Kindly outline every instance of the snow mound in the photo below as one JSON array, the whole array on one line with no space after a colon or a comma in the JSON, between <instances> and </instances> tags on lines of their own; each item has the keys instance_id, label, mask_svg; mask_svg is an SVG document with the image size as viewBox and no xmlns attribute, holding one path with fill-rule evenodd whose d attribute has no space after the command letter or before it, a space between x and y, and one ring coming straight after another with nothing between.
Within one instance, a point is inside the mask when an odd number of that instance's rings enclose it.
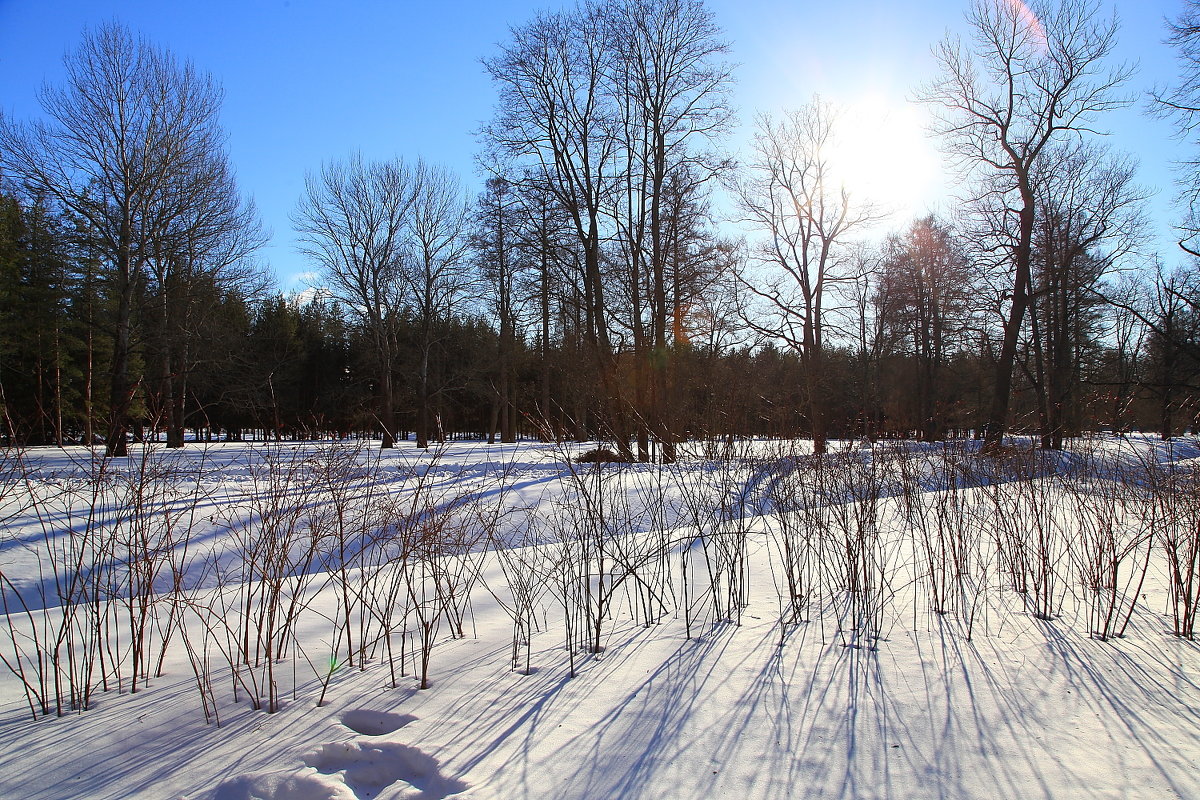
<instances>
[{"instance_id":1,"label":"snow mound","mask_svg":"<svg viewBox=\"0 0 1200 800\"><path fill-rule=\"evenodd\" d=\"M346 784L321 775L305 772L279 772L242 775L225 782L219 787L213 796L213 800L361 800Z\"/></svg>"},{"instance_id":2,"label":"snow mound","mask_svg":"<svg viewBox=\"0 0 1200 800\"><path fill-rule=\"evenodd\" d=\"M370 800L379 796L380 792L398 782L404 782L417 791L394 796L423 800L438 800L464 791L469 787L461 781L443 776L438 761L418 748L398 743L349 741L324 745L304 757L305 764L325 774L340 773L346 785L352 789L357 800Z\"/></svg>"}]
</instances>

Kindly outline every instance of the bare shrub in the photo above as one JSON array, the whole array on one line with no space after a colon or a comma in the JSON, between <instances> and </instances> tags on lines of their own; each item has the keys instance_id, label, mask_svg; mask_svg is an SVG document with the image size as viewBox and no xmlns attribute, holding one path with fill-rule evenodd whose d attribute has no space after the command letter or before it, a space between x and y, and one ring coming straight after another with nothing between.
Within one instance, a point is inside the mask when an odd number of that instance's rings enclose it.
<instances>
[{"instance_id":1,"label":"bare shrub","mask_svg":"<svg viewBox=\"0 0 1200 800\"><path fill-rule=\"evenodd\" d=\"M1050 620L1058 616L1070 585L1071 537L1063 525L1061 479L1055 477L1058 470L1051 454L1022 450L991 460L991 470L985 477L985 492L991 503L994 540L1002 570L1007 577L1010 589L1022 597L1027 609L1037 619Z\"/></svg>"},{"instance_id":2,"label":"bare shrub","mask_svg":"<svg viewBox=\"0 0 1200 800\"><path fill-rule=\"evenodd\" d=\"M981 548L983 529L977 507L979 477L972 470L971 462L961 444L943 443L935 453L902 448L897 450L895 459L901 478L904 520L912 538L915 570L925 589L929 610L939 616L953 615L958 619L967 638L971 639L977 614L983 604L989 584L987 559Z\"/></svg>"},{"instance_id":3,"label":"bare shrub","mask_svg":"<svg viewBox=\"0 0 1200 800\"><path fill-rule=\"evenodd\" d=\"M779 624L786 626L808 622L813 603L818 603L825 592L823 562L829 527L828 509L820 492L816 473L818 458L793 453L781 455L776 476L768 488L767 496L774 514L774 524L767 528L773 556L772 565L780 607Z\"/></svg>"},{"instance_id":4,"label":"bare shrub","mask_svg":"<svg viewBox=\"0 0 1200 800\"><path fill-rule=\"evenodd\" d=\"M561 476L564 492L550 506L544 530L558 543L549 562L552 591L563 609L565 636L572 676L576 671L576 654L581 651L597 655L603 651L604 629L622 598L629 603L632 618L651 625L671 609L670 583L667 558L671 545L663 524L668 515L665 482L671 468L660 465L607 464L602 461L586 465L560 457L565 466Z\"/></svg>"},{"instance_id":5,"label":"bare shrub","mask_svg":"<svg viewBox=\"0 0 1200 800\"><path fill-rule=\"evenodd\" d=\"M452 637L464 637L471 592L479 577L481 561L486 552L487 537L477 495L465 488L442 489L435 479L436 469L444 451L436 450L421 463L412 465L405 475L404 498L393 506L380 551L393 573L389 589L373 601L377 618L382 619L394 684L395 662L391 639L397 629L401 632L400 673L405 675L405 653L410 637L408 622L412 619L420 689L428 689L431 657L443 622L449 626Z\"/></svg>"},{"instance_id":6,"label":"bare shrub","mask_svg":"<svg viewBox=\"0 0 1200 800\"><path fill-rule=\"evenodd\" d=\"M1160 543L1166 559L1168 592L1168 605L1175 635L1189 639L1195 639L1197 614L1200 610L1200 480L1192 465L1178 465L1172 459L1162 464L1146 459L1145 479L1150 498L1149 528L1153 537Z\"/></svg>"},{"instance_id":7,"label":"bare shrub","mask_svg":"<svg viewBox=\"0 0 1200 800\"><path fill-rule=\"evenodd\" d=\"M531 675L531 656L533 633L539 629L538 612L553 576L553 558L556 548L542 529L542 523L530 507L515 511L518 521L509 528L500 528L498 516L495 523L486 529L491 548L497 559L504 581L504 590L488 585L489 591L513 622L510 668Z\"/></svg>"},{"instance_id":8,"label":"bare shrub","mask_svg":"<svg viewBox=\"0 0 1200 800\"><path fill-rule=\"evenodd\" d=\"M2 660L22 683L33 716L88 709L94 690L124 689L135 692L160 670L180 615L179 599L188 567L190 539L202 490L203 453L196 463L148 446L124 463L91 455L72 463L62 475L41 475L19 460L10 462L4 486L13 489L13 470L22 474L22 510L38 533L18 541L38 565L37 574L17 577L0 569L0 595L10 647Z\"/></svg>"},{"instance_id":9,"label":"bare shrub","mask_svg":"<svg viewBox=\"0 0 1200 800\"><path fill-rule=\"evenodd\" d=\"M363 598L366 582L364 572L370 552L385 524L390 507L379 455L359 441L352 443L334 443L313 454L312 474L320 500L310 514L308 524L319 541L318 553L319 565L336 597L335 641L341 644L333 648L330 664L337 664L342 652L347 666L365 668L368 647L374 635L374 621Z\"/></svg>"},{"instance_id":10,"label":"bare shrub","mask_svg":"<svg viewBox=\"0 0 1200 800\"><path fill-rule=\"evenodd\" d=\"M180 597L190 565L190 539L201 497L205 460L203 452L197 461L185 460L178 451L145 448L129 470L115 472L110 502L114 511L103 536L113 541L114 568L108 573L114 578L108 592L121 605L127 628L130 692L138 691L139 680L145 686L154 671L160 670L171 637L180 618ZM151 667L155 643L159 652Z\"/></svg>"},{"instance_id":11,"label":"bare shrub","mask_svg":"<svg viewBox=\"0 0 1200 800\"><path fill-rule=\"evenodd\" d=\"M76 465L79 474L40 476L18 455L10 455L6 485L24 496L22 516L31 522L35 534L19 538L13 529L14 545L27 551L38 565L34 575L17 576L0 568L0 593L6 624L7 651L3 658L6 667L20 680L33 718L89 708L97 674L106 672L102 663L107 645L101 638L107 630L101 621L109 617L105 596L107 570L111 567L111 543L104 540L100 518L110 462L99 459Z\"/></svg>"},{"instance_id":12,"label":"bare shrub","mask_svg":"<svg viewBox=\"0 0 1200 800\"><path fill-rule=\"evenodd\" d=\"M764 475L774 469L777 459L751 457L749 442L728 439L715 458L684 472L684 465L677 465L675 482L680 494L677 519L684 526L678 530L680 539L671 546L678 548L680 562L677 605L684 615L686 637L692 637L694 623L706 618L713 623L728 622L740 624L749 586L747 547L749 529L746 484L747 477ZM711 456L712 452L706 445L705 453Z\"/></svg>"},{"instance_id":13,"label":"bare shrub","mask_svg":"<svg viewBox=\"0 0 1200 800\"><path fill-rule=\"evenodd\" d=\"M818 458L814 463L819 498L829 509L829 543L822 550L843 644L847 646L874 648L883 635L886 613L896 589L894 583L897 576L896 547L881 523L881 501L884 482L881 464L882 446L873 444L867 449L837 451Z\"/></svg>"},{"instance_id":14,"label":"bare shrub","mask_svg":"<svg viewBox=\"0 0 1200 800\"><path fill-rule=\"evenodd\" d=\"M216 584L211 590L194 596L188 606L204 631L202 651L215 646L229 671L235 702L243 690L254 708L275 712L281 706L275 665L292 649L300 614L310 600L309 589L320 554L322 531L311 527L310 508L317 498L312 462L304 449L271 444L254 452L247 467L250 476L245 496L228 498L228 505L218 512L217 522L224 534L223 545L210 553L206 572Z\"/></svg>"},{"instance_id":15,"label":"bare shrub","mask_svg":"<svg viewBox=\"0 0 1200 800\"><path fill-rule=\"evenodd\" d=\"M1082 453L1084 464L1077 477L1062 482L1067 501L1067 515L1074 525L1076 545L1073 552L1086 607L1089 634L1101 640L1123 636L1133 613L1149 567L1153 546L1153 538L1149 521L1153 513L1141 487L1143 469L1129 470L1115 459L1106 458L1097 452Z\"/></svg>"}]
</instances>

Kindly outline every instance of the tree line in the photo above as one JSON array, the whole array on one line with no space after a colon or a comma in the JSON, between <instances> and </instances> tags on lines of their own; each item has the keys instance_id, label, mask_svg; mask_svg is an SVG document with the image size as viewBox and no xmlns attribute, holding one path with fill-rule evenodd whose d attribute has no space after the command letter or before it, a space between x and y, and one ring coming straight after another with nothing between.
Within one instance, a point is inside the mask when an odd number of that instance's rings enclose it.
<instances>
[{"instance_id":1,"label":"tree line","mask_svg":"<svg viewBox=\"0 0 1200 800\"><path fill-rule=\"evenodd\" d=\"M534 16L482 63L497 88L495 111L477 133L484 190L472 198L459 175L422 159L333 158L311 171L291 216L299 246L319 276L309 291L285 297L273 290L253 255L265 239L253 204L236 186L218 119L223 92L215 79L115 22L89 32L66 58L66 82L42 91L43 118L25 123L0 118L0 392L6 441L34 444L100 443L109 455L125 455L128 441L156 435L177 448L188 438L377 436L385 448L412 437L420 448L450 437L604 439L621 459L673 461L680 441L756 435L811 437L820 453L830 438L979 436L992 448L1011 430L1035 434L1046 449L1081 431L1146 429L1170 436L1197 425L1200 322L1193 213L1197 175L1181 170L1180 253L1151 254L1135 163L1099 138L1107 112L1133 103L1130 66L1112 62L1118 25L1090 0L1020 4L978 0L966 12L968 34L934 46L939 75L916 94L933 112L937 140L960 173L964 193L951 216L920 218L884 237L873 200L839 178L835 146L847 123L836 106L818 98L796 109L758 116L748 152L731 154L735 73L720 28L701 0L600 0ZM1150 106L1192 136L1200 102L1198 6L1190 1L1169 32L1181 62L1179 82L1153 92Z\"/></svg>"}]
</instances>

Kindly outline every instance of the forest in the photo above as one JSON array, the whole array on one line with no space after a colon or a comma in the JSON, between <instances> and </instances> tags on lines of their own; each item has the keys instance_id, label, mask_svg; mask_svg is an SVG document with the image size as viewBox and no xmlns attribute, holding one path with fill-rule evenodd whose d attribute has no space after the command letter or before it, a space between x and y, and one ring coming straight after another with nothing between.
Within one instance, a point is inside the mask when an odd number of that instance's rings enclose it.
<instances>
[{"instance_id":1,"label":"forest","mask_svg":"<svg viewBox=\"0 0 1200 800\"><path fill-rule=\"evenodd\" d=\"M737 89L733 55L713 14L698 0L609 0L533 16L481 62L496 87L495 108L477 134L481 192L472 197L462 176L418 156L374 162L352 152L312 167L292 213L293 235L313 270L309 289L284 294L254 253L267 239L252 201L238 189L219 120L223 92L217 78L115 22L87 33L66 59L67 80L43 90L40 120L0 119L0 395L4 442L26 445L95 444L122 456L129 441L223 441L368 436L387 446L462 438L606 441L621 460L672 460L680 442L751 436L812 438L819 453L830 438L982 438L994 448L1006 431L1032 435L1046 449L1084 431L1194 433L1200 365L1200 296L1192 206L1200 181L1184 164L1179 173L1178 253L1152 253L1135 162L1102 137L1106 112L1140 102L1191 137L1200 101L1198 11L1191 2L1167 32L1180 60L1178 82L1142 99L1131 84L1131 66L1112 60L1118 22L1088 0L1045 4L1031 24L1015 2L978 3L966 11L970 37L935 43L938 79L913 90L935 119L933 136L967 187L952 213L897 222L839 174L835 148L847 122L837 105L818 97L800 107L758 115L748 151L729 151Z\"/></svg>"}]
</instances>

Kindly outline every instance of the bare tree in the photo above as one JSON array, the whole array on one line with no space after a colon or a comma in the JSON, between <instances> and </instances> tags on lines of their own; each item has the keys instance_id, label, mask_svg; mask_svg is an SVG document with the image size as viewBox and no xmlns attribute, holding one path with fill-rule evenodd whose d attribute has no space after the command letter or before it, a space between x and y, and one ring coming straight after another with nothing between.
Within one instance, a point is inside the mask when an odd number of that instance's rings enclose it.
<instances>
[{"instance_id":1,"label":"bare tree","mask_svg":"<svg viewBox=\"0 0 1200 800\"><path fill-rule=\"evenodd\" d=\"M611 19L600 7L584 6L571 11L540 15L528 24L511 30L511 38L498 55L483 62L500 91L495 119L482 131L483 137L500 155L527 166L524 180L539 183L566 217L580 257L585 341L595 364L605 401L604 425L624 457L630 458L628 408L617 379L617 361L609 333L609 306L602 268L602 250L608 198L615 187L616 123L612 106L603 95L607 76L611 74L613 54L608 44Z\"/></svg>"},{"instance_id":2,"label":"bare tree","mask_svg":"<svg viewBox=\"0 0 1200 800\"><path fill-rule=\"evenodd\" d=\"M961 338L967 323L972 285L971 269L960 242L946 225L932 216L914 222L903 237L892 237L887 243L882 263L883 277L878 295L886 331L915 362L915 408L909 422L928 440L941 439L945 428L944 371L955 340Z\"/></svg>"},{"instance_id":3,"label":"bare tree","mask_svg":"<svg viewBox=\"0 0 1200 800\"><path fill-rule=\"evenodd\" d=\"M835 110L820 99L779 119L760 117L748 179L739 187L739 202L750 223L766 235L754 253L765 274L744 273L740 283L760 302L759 313L747 313L746 322L762 335L783 341L799 354L804 369L807 411L816 453L825 453L827 420L825 367L826 331L831 290L854 277L854 271L841 256L847 236L878 218L870 205L856 201L849 187L839 183L829 160L835 137Z\"/></svg>"},{"instance_id":4,"label":"bare tree","mask_svg":"<svg viewBox=\"0 0 1200 800\"><path fill-rule=\"evenodd\" d=\"M1125 285L1109 291L1105 299L1123 315L1127 315L1125 322L1132 329L1124 334L1127 338L1138 338L1138 368L1135 374L1130 364L1125 377L1133 379L1157 401L1160 433L1164 439L1170 439L1175 429L1175 415L1187 394L1194 393L1200 368L1200 279L1195 270L1185 267L1166 268L1161 262L1156 262L1154 272L1147 276L1137 275Z\"/></svg>"},{"instance_id":5,"label":"bare tree","mask_svg":"<svg viewBox=\"0 0 1200 800\"><path fill-rule=\"evenodd\" d=\"M1029 353L1023 368L1038 392L1043 447L1062 450L1064 434L1078 427L1078 385L1081 379L1082 352L1100 322L1098 318L1102 297L1096 290L1104 276L1135 248L1141 238L1142 220L1139 208L1146 195L1133 184L1134 164L1127 158L1111 154L1089 142L1051 147L1035 170L1035 193L1039 204L1034 240L1035 251L1029 313Z\"/></svg>"},{"instance_id":6,"label":"bare tree","mask_svg":"<svg viewBox=\"0 0 1200 800\"><path fill-rule=\"evenodd\" d=\"M382 448L393 448L396 434L394 373L393 369L398 347L398 325L410 288L404 272L411 214L418 183L416 171L399 161L365 163L357 153L347 160L324 165L318 174L306 176L305 191L292 215L302 251L321 266L325 290L359 316L373 344L380 395L379 422L382 428Z\"/></svg>"},{"instance_id":7,"label":"bare tree","mask_svg":"<svg viewBox=\"0 0 1200 800\"><path fill-rule=\"evenodd\" d=\"M39 98L47 119L22 125L0 121L0 163L12 178L51 198L82 221L91 246L107 264L106 277L115 300L114 343L109 390L110 416L105 454L125 456L129 411L139 384L131 373L131 356L135 343L135 311L146 268L165 221L183 219L197 206L192 179L211 165L224 163L223 134L217 120L223 92L211 76L157 48L115 22L86 33L80 46L65 57L66 81L62 88L46 87Z\"/></svg>"},{"instance_id":8,"label":"bare tree","mask_svg":"<svg viewBox=\"0 0 1200 800\"><path fill-rule=\"evenodd\" d=\"M731 67L720 59L729 51L711 14L699 0L631 0L610 4L612 47L615 54L610 81L618 111L621 167L620 189L613 212L629 282L630 318L637 364L636 389L642 422L639 426L639 461L648 459L647 427L661 443L663 461L673 461L677 434L667 423L667 399L675 315L680 309L669 301L682 276L672 274L673 233L670 218L672 202L682 194L696 195L709 179L730 169L730 162L703 148L725 134L732 116L728 94L732 82Z\"/></svg>"},{"instance_id":9,"label":"bare tree","mask_svg":"<svg viewBox=\"0 0 1200 800\"><path fill-rule=\"evenodd\" d=\"M419 160L413 172L413 190L402 275L407 287L408 309L417 326L418 350L416 444L423 449L427 448L431 432L431 399L430 360L433 349L441 338L440 327L450 320L458 302L471 282L469 256L470 207L459 179L444 167L427 165ZM435 433L442 438L440 423Z\"/></svg>"},{"instance_id":10,"label":"bare tree","mask_svg":"<svg viewBox=\"0 0 1200 800\"><path fill-rule=\"evenodd\" d=\"M1105 290L1108 307L1106 336L1112 345L1105 354L1106 367L1100 383L1107 389L1102 396L1106 407L1104 421L1114 433L1125 433L1131 426L1131 408L1135 400L1140 377L1144 371L1146 344L1148 328L1130 306L1145 295L1144 274L1120 275L1117 280Z\"/></svg>"},{"instance_id":11,"label":"bare tree","mask_svg":"<svg viewBox=\"0 0 1200 800\"><path fill-rule=\"evenodd\" d=\"M994 391L985 427L985 445L998 447L1007 424L1012 380L1019 335L1030 300L1034 229L1038 206L1034 168L1054 141L1088 134L1098 114L1130 103L1116 92L1132 71L1122 64L1106 71L1103 65L1116 44L1116 19L1100 19L1098 3L1091 0L1037 0L1028 4L1000 0L975 0L966 17L971 33L970 44L949 37L933 49L942 74L920 92L919 99L934 108L934 131L942 137L944 149L958 164L965 178L975 178L975 204L991 198L986 207L999 212L992 228L1011 232L999 244L1004 270L1010 279Z\"/></svg>"},{"instance_id":12,"label":"bare tree","mask_svg":"<svg viewBox=\"0 0 1200 800\"><path fill-rule=\"evenodd\" d=\"M1184 9L1178 17L1168 23L1168 43L1176 49L1180 68L1179 81L1173 86L1155 89L1151 94L1154 108L1160 115L1175 120L1180 138L1191 139L1194 148L1199 143L1194 136L1200 123L1200 3L1196 0L1184 0ZM1179 178L1180 198L1184 207L1184 218L1180 225L1182 237L1178 245L1191 255L1200 257L1200 250L1193 241L1200 232L1200 210L1197 205L1200 200L1200 154L1193 153L1191 158L1181 163Z\"/></svg>"},{"instance_id":13,"label":"bare tree","mask_svg":"<svg viewBox=\"0 0 1200 800\"><path fill-rule=\"evenodd\" d=\"M528 260L523 292L534 308L539 368L536 421L540 438L548 442L562 436L565 428L562 412L566 399L561 391L554 393L555 378L563 380L565 371L555 357L563 354L566 342L565 327L561 322L568 314L563 298L578 293L576 259L572 244L574 237L566 214L555 203L552 194L536 181L526 179L514 184L519 190L511 192L520 207L519 222L510 229L517 237L516 245ZM573 363L576 370L589 370L587 363ZM582 414L577 413L575 422L578 427L583 425Z\"/></svg>"},{"instance_id":14,"label":"bare tree","mask_svg":"<svg viewBox=\"0 0 1200 800\"><path fill-rule=\"evenodd\" d=\"M487 282L489 298L488 309L495 319L498 332L496 355L496 379L492 386L494 397L488 442L493 443L498 428L501 442L516 442L516 410L513 400L513 362L519 319L518 281L523 258L523 248L519 247L520 236L517 232L521 211L508 180L500 175L488 179L485 190L477 199L477 227L473 238L481 278Z\"/></svg>"},{"instance_id":15,"label":"bare tree","mask_svg":"<svg viewBox=\"0 0 1200 800\"><path fill-rule=\"evenodd\" d=\"M265 240L253 204L240 198L233 175L223 153L201 162L179 183L184 195L154 220L156 227L146 262L149 315L155 317L150 345L158 358L157 390L152 392L157 403L157 416L167 430L167 448L184 447L186 381L194 365L213 358L201 337L211 316L213 293L234 290L249 298L265 289L264 275L248 258Z\"/></svg>"},{"instance_id":16,"label":"bare tree","mask_svg":"<svg viewBox=\"0 0 1200 800\"><path fill-rule=\"evenodd\" d=\"M651 436L661 442L663 459L672 460L679 432L671 430L667 411L675 312L671 292L682 276L673 275L673 254L683 251L671 226L672 206L685 183L691 196L730 164L712 151L733 117L728 101L732 70L722 59L728 49L711 14L699 0L605 0L555 14L543 14L512 32L512 41L485 64L501 92L495 118L482 134L497 160L512 164L516 193L549 196L568 221L578 255L582 329L601 386L602 424L625 458L633 458L628 439L636 431L639 459L649 459Z\"/></svg>"},{"instance_id":17,"label":"bare tree","mask_svg":"<svg viewBox=\"0 0 1200 800\"><path fill-rule=\"evenodd\" d=\"M1155 398L1158 406L1160 435L1165 440L1174 436L1176 413L1186 390L1194 390L1200 363L1200 283L1194 271L1177 268L1169 271L1158 265L1150 292L1143 304L1139 316L1145 321L1150 332L1147 350L1149 369L1143 384Z\"/></svg>"}]
</instances>

